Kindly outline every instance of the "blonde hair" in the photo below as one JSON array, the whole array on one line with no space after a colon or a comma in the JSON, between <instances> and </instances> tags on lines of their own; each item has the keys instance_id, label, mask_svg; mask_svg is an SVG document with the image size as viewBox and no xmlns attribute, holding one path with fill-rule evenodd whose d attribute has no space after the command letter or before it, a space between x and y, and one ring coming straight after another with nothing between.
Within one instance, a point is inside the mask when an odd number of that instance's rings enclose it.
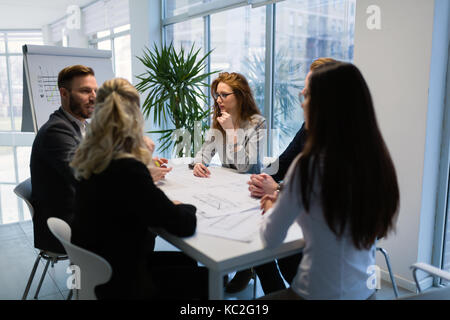
<instances>
[{"instance_id":1,"label":"blonde hair","mask_svg":"<svg viewBox=\"0 0 450 320\"><path fill-rule=\"evenodd\" d=\"M145 144L143 137L143 117L140 111L140 100L138 92L126 79L119 78L106 81L98 90L96 103L92 119L86 133L85 137L80 144L70 165L75 171L75 177L78 179L87 179L93 174L98 174L107 168L112 160L122 158L134 158L148 165L151 160L151 154Z\"/></svg>"}]
</instances>

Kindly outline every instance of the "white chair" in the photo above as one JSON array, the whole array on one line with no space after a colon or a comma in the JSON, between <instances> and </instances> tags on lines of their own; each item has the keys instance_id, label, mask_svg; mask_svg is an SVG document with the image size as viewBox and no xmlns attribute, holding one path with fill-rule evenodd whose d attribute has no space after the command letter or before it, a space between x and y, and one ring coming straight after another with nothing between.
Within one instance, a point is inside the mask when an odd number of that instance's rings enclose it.
<instances>
[{"instance_id":1,"label":"white chair","mask_svg":"<svg viewBox=\"0 0 450 320\"><path fill-rule=\"evenodd\" d=\"M418 262L414 264L410 267L412 270L414 279L416 283L417 293L418 294L408 295L398 298L401 300L450 300L450 285L445 286L437 288L432 288L425 291L421 290L419 282L417 278L417 271L420 270L425 272L435 277L450 281L450 272L445 271L425 263Z\"/></svg>"},{"instance_id":2,"label":"white chair","mask_svg":"<svg viewBox=\"0 0 450 320\"><path fill-rule=\"evenodd\" d=\"M66 222L60 219L52 217L47 220L48 227L54 236L61 242L67 253L72 264L79 267L80 275L75 274L75 279L79 280L79 283L75 283L75 288L72 289L75 291L75 299L80 300L96 300L97 298L94 291L96 286L107 282L110 280L112 273L112 269L109 263L105 259L94 253L70 243L71 235L71 228Z\"/></svg>"},{"instance_id":3,"label":"white chair","mask_svg":"<svg viewBox=\"0 0 450 320\"><path fill-rule=\"evenodd\" d=\"M376 247L376 250L382 253L385 259L391 281L392 287L396 298L398 298L399 297L398 288L393 274L390 262L389 256L387 252L384 248L380 247Z\"/></svg>"},{"instance_id":4,"label":"white chair","mask_svg":"<svg viewBox=\"0 0 450 320\"><path fill-rule=\"evenodd\" d=\"M28 280L26 288L22 297L22 300L26 300L30 288L36 272L38 266L41 259L43 259L47 261L43 272L34 296L34 299L37 299L43 282L48 269L50 262L53 269L55 263L59 261L66 260L69 258L66 254L55 253L45 250L41 250L37 257L34 264L32 271ZM35 216L34 215L34 209L31 203L31 194L32 190L31 181L30 177L17 185L14 189L15 194L24 201L27 205L29 209L31 217ZM71 292L70 291L68 298L69 300L71 296Z\"/></svg>"}]
</instances>

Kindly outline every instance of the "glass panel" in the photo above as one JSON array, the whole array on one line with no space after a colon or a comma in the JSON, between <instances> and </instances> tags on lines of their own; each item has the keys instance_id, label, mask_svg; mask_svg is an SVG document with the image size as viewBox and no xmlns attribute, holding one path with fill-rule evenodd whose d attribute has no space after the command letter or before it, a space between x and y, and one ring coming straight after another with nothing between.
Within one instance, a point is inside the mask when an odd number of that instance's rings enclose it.
<instances>
[{"instance_id":1,"label":"glass panel","mask_svg":"<svg viewBox=\"0 0 450 320\"><path fill-rule=\"evenodd\" d=\"M126 24L128 25L121 26L116 28L114 28L113 32L115 33L119 33L125 31L130 30L130 24Z\"/></svg>"},{"instance_id":2,"label":"glass panel","mask_svg":"<svg viewBox=\"0 0 450 320\"><path fill-rule=\"evenodd\" d=\"M10 102L9 97L8 80L6 72L0 72L0 131L7 131L12 130ZM6 57L0 55L0 70L7 70L6 63Z\"/></svg>"},{"instance_id":3,"label":"glass panel","mask_svg":"<svg viewBox=\"0 0 450 320\"><path fill-rule=\"evenodd\" d=\"M186 50L190 49L195 42L195 49L203 48L204 44L204 27L203 18L196 18L183 22L175 24L170 25L165 27L165 31L166 41L168 44L172 43L177 51L182 47Z\"/></svg>"},{"instance_id":4,"label":"glass panel","mask_svg":"<svg viewBox=\"0 0 450 320\"><path fill-rule=\"evenodd\" d=\"M17 197L13 191L16 185L0 185L1 206L2 224L18 222L19 221L18 208L18 204Z\"/></svg>"},{"instance_id":5,"label":"glass panel","mask_svg":"<svg viewBox=\"0 0 450 320\"><path fill-rule=\"evenodd\" d=\"M5 53L5 35L4 33L0 33L0 53Z\"/></svg>"},{"instance_id":6,"label":"glass panel","mask_svg":"<svg viewBox=\"0 0 450 320\"><path fill-rule=\"evenodd\" d=\"M122 36L114 39L114 45L115 55L114 53L115 61L115 73L116 77L121 77L126 79L132 82L131 69L131 54L130 39L130 35Z\"/></svg>"},{"instance_id":7,"label":"glass panel","mask_svg":"<svg viewBox=\"0 0 450 320\"><path fill-rule=\"evenodd\" d=\"M106 31L97 32L97 36L96 38L98 39L109 36L110 34L110 30L106 30Z\"/></svg>"},{"instance_id":8,"label":"glass panel","mask_svg":"<svg viewBox=\"0 0 450 320\"><path fill-rule=\"evenodd\" d=\"M13 151L13 147L0 146L0 183L9 182L13 183L16 182L15 175L15 171Z\"/></svg>"},{"instance_id":9,"label":"glass panel","mask_svg":"<svg viewBox=\"0 0 450 320\"><path fill-rule=\"evenodd\" d=\"M12 95L12 104L14 120L14 126L13 130L19 131L21 130L22 114L22 107L23 99L22 95L23 89L23 73L22 56L10 56L9 59L10 72L10 76Z\"/></svg>"},{"instance_id":10,"label":"glass panel","mask_svg":"<svg viewBox=\"0 0 450 320\"><path fill-rule=\"evenodd\" d=\"M355 0L336 1L332 0L291 0L278 3L276 7L275 59L274 72L274 90L273 127L279 130L273 137L273 157L283 152L303 123L303 114L298 97L298 93L303 87L305 77L309 70L310 64L319 57L330 57L338 60L353 61L353 51Z\"/></svg>"},{"instance_id":11,"label":"glass panel","mask_svg":"<svg viewBox=\"0 0 450 320\"><path fill-rule=\"evenodd\" d=\"M211 0L165 0L165 17L167 18L178 15L184 14L188 12L188 9L200 4L203 3L211 2Z\"/></svg>"},{"instance_id":12,"label":"glass panel","mask_svg":"<svg viewBox=\"0 0 450 320\"><path fill-rule=\"evenodd\" d=\"M266 11L265 6L253 9L249 6L225 11L217 14L211 15L211 48L214 49L211 56L211 71L219 70L229 72L237 72L243 74L247 79L253 91L256 102L261 111L264 112L265 72L265 24L266 20L265 13Z\"/></svg>"},{"instance_id":13,"label":"glass panel","mask_svg":"<svg viewBox=\"0 0 450 320\"><path fill-rule=\"evenodd\" d=\"M18 178L20 182L30 177L30 161L31 151L32 147L16 147L18 166Z\"/></svg>"},{"instance_id":14,"label":"glass panel","mask_svg":"<svg viewBox=\"0 0 450 320\"><path fill-rule=\"evenodd\" d=\"M109 40L102 41L97 43L97 49L102 50L111 50L111 40L107 39Z\"/></svg>"},{"instance_id":15,"label":"glass panel","mask_svg":"<svg viewBox=\"0 0 450 320\"><path fill-rule=\"evenodd\" d=\"M7 33L8 48L8 52L11 53L22 53L22 46L25 44L41 45L43 44L42 33L40 32L32 32L28 33Z\"/></svg>"},{"instance_id":16,"label":"glass panel","mask_svg":"<svg viewBox=\"0 0 450 320\"><path fill-rule=\"evenodd\" d=\"M450 272L450 175L449 178L447 192L447 199L446 197L447 204L446 223L446 227L444 230L444 237L443 242L444 240L442 255L443 253L443 269L449 272ZM447 282L441 279L441 283L446 284L450 284L450 282ZM450 63L449 61L449 65L450 67Z\"/></svg>"}]
</instances>

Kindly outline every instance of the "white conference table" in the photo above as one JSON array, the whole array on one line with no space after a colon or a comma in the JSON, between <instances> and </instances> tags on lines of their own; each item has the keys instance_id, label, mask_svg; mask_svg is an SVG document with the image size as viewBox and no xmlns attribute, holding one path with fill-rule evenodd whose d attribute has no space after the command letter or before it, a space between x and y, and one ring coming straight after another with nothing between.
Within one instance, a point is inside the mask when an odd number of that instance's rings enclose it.
<instances>
[{"instance_id":1,"label":"white conference table","mask_svg":"<svg viewBox=\"0 0 450 320\"><path fill-rule=\"evenodd\" d=\"M297 253L304 247L303 235L300 227L295 223L291 227L283 244L274 249L264 249L258 233L253 237L251 242L244 242L211 235L205 233L197 232L192 237L182 238L173 235L162 229L152 229L157 234L195 260L207 267L209 271L209 299L223 299L223 276L232 272L242 270ZM212 183L216 172L220 172L220 176L226 175L228 179L238 182L232 188L237 188L239 192L246 193L250 197L247 183L249 175L244 176L234 170L218 167L211 167L212 175L208 178L200 178L193 176L192 171L187 167L188 159L175 159L168 162L173 169L162 182L157 184L171 200L180 200L181 192L185 192L185 197L199 189L202 184ZM190 203L186 198L181 202ZM182 187L178 182L183 181ZM255 225L255 230L260 228ZM208 181L205 179L213 179Z\"/></svg>"}]
</instances>

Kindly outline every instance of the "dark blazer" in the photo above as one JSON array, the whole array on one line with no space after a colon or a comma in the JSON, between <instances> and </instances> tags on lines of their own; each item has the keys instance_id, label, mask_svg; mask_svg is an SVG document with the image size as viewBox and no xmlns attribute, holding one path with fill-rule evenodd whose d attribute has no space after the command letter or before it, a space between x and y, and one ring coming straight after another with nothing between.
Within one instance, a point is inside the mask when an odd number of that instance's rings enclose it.
<instances>
[{"instance_id":1,"label":"dark blazer","mask_svg":"<svg viewBox=\"0 0 450 320\"><path fill-rule=\"evenodd\" d=\"M279 156L278 161L279 161L278 166L279 166L278 170L275 174L271 175L274 180L278 182L282 181L289 167L297 155L302 152L306 142L307 134L304 122L303 124L297 133L294 138L283 153Z\"/></svg>"},{"instance_id":2,"label":"dark blazer","mask_svg":"<svg viewBox=\"0 0 450 320\"><path fill-rule=\"evenodd\" d=\"M180 237L192 235L195 231L196 225L195 207L188 204L174 205L160 189L156 187L146 166L141 162L133 158L114 159L102 173L92 175L88 180L81 180L77 187L75 207L75 217L72 228L72 243L103 256L111 265L113 270L112 279L107 283L96 288L96 294L99 299L111 298L118 299L136 299L153 297L156 291L149 268L152 264L148 254L154 251L155 235L148 232L148 227L160 227Z\"/></svg>"},{"instance_id":3,"label":"dark blazer","mask_svg":"<svg viewBox=\"0 0 450 320\"><path fill-rule=\"evenodd\" d=\"M50 217L57 217L63 219L70 225L72 221L73 213L73 204L75 193L75 187L76 181L69 164L81 139L81 133L77 124L68 119L61 107L52 114L49 119L40 129L37 134L33 143L30 163L32 190L31 202L34 208L33 224L34 228L34 247L44 250L60 253L64 253L65 251L61 244L50 232L47 225L47 219Z\"/></svg>"}]
</instances>

